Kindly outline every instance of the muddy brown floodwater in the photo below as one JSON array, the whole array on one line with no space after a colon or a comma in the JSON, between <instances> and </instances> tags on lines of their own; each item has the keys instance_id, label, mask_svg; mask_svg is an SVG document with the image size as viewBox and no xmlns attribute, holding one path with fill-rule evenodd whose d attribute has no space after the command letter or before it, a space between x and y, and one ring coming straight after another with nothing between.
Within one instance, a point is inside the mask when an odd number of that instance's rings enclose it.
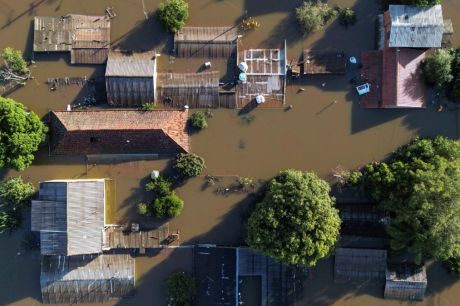
<instances>
[{"instance_id":1,"label":"muddy brown floodwater","mask_svg":"<svg viewBox=\"0 0 460 306\"><path fill-rule=\"evenodd\" d=\"M416 135L431 136L439 134L457 138L459 114L452 106L439 114L431 104L426 110L361 110L349 81L353 71L346 76L315 76L292 82L288 85L286 103L294 107L290 110L255 110L243 115L236 110L215 109L208 129L192 136L192 151L206 158L208 174L227 176L219 185L226 186L234 181L233 175L253 177L260 184L284 168L313 170L326 179L330 179L331 170L339 165L345 168L355 168L368 162L381 159ZM293 0L192 0L190 4L190 25L227 25L237 23L246 11L261 23L261 27L243 38L240 47L278 47L286 38L289 59L297 60L303 48L325 48L344 49L347 55L359 56L359 51L374 48L374 19L380 7L376 0L360 0L328 1L333 5L353 7L357 13L359 23L347 29L334 22L324 30L305 38L298 34L293 19L293 10L301 2ZM0 49L9 46L25 50L26 56L30 57L32 48L32 20L35 15L102 14L107 5L113 5L118 16L112 21L112 41L114 47L137 50L155 49L162 53L159 71L197 71L202 64L201 60L178 60L171 62L168 55L172 45L172 37L163 33L155 18L144 19L142 1L150 15L155 11L159 1L145 0L34 0L0 0ZM215 187L205 188L203 176L189 181L176 190L186 203L183 214L170 222L170 228L180 230L182 244L209 243L237 245L244 241L244 220L255 197L244 193L223 195L213 192ZM105 177L113 179L113 204L109 212L111 222L126 223L137 218L134 212L135 204L147 196L141 189L151 169L166 169L169 160L161 160L100 165L87 165L82 157L63 158L49 157L47 147L43 146L32 166L19 175L36 184L41 180L62 178ZM95 77L104 75L104 66L69 66L69 55L37 55L32 70L35 79L10 95L43 117L50 110L63 110L81 94L78 87L50 92L45 83L48 77L80 76ZM0 236L0 305L40 305L39 252L21 250L21 241L24 229L11 234ZM136 259L137 294L135 298L111 302L106 305L165 305L164 279L172 271L179 269L192 270L192 255L189 249L169 250ZM298 305L351 305L356 306L405 305L409 303L382 300L382 289L333 285L330 260L325 260L312 271L312 277L305 282L305 295ZM413 305L460 305L460 282L446 274L437 262L428 266L429 287L425 301ZM460 0L443 0L445 17L452 18L456 34L454 44L460 45ZM214 68L223 69L226 63L215 62ZM17 175L14 171L4 172L1 177ZM306 90L296 94L300 86Z\"/></svg>"}]
</instances>

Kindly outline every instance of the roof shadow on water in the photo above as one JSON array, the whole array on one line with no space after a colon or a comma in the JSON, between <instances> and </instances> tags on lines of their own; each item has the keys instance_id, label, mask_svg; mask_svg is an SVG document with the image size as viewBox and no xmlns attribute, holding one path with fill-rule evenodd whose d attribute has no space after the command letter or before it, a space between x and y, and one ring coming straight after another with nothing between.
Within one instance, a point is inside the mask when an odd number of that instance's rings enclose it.
<instances>
[{"instance_id":1,"label":"roof shadow on water","mask_svg":"<svg viewBox=\"0 0 460 306\"><path fill-rule=\"evenodd\" d=\"M155 50L164 54L169 54L173 47L173 35L164 31L164 30L158 19L156 11L149 13L148 18L141 21L132 29L127 32L119 38L111 42L112 48L114 49L138 51L142 51Z\"/></svg>"},{"instance_id":2,"label":"roof shadow on water","mask_svg":"<svg viewBox=\"0 0 460 306\"><path fill-rule=\"evenodd\" d=\"M3 11L4 9L5 14L7 17L5 23L1 26L0 30L2 30L6 28L18 20L25 16L35 16L37 12L38 7L43 4L52 4L58 1L63 1L61 0L35 0L30 3L28 8L25 10L18 13L17 14L14 10L4 3L1 3L4 5L0 6L0 7Z\"/></svg>"}]
</instances>

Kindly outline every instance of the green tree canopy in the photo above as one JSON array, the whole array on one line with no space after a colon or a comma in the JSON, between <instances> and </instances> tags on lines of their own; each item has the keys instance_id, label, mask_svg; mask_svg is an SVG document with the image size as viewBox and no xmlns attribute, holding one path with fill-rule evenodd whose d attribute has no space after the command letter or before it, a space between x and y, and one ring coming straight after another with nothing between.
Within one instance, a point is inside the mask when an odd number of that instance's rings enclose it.
<instances>
[{"instance_id":1,"label":"green tree canopy","mask_svg":"<svg viewBox=\"0 0 460 306\"><path fill-rule=\"evenodd\" d=\"M168 278L166 282L168 292L169 300L169 305L174 306L188 306L192 305L193 300L197 294L197 290L194 278L192 274L183 271L179 271L171 274Z\"/></svg>"},{"instance_id":2,"label":"green tree canopy","mask_svg":"<svg viewBox=\"0 0 460 306\"><path fill-rule=\"evenodd\" d=\"M9 167L21 171L30 165L34 159L34 154L38 149L39 145L43 140L47 131L46 127L35 113L26 111L22 104L11 99L0 97L0 168Z\"/></svg>"},{"instance_id":3,"label":"green tree canopy","mask_svg":"<svg viewBox=\"0 0 460 306\"><path fill-rule=\"evenodd\" d=\"M452 68L452 79L448 87L447 95L450 100L456 102L460 102L460 48L456 48L458 49L453 49L450 51L452 55L451 70Z\"/></svg>"},{"instance_id":4,"label":"green tree canopy","mask_svg":"<svg viewBox=\"0 0 460 306\"><path fill-rule=\"evenodd\" d=\"M24 59L21 50L14 50L14 49L10 47L6 47L3 51L2 53L2 57L4 60L9 69L14 73L19 74L24 74L28 71L27 66L27 64Z\"/></svg>"},{"instance_id":5,"label":"green tree canopy","mask_svg":"<svg viewBox=\"0 0 460 306\"><path fill-rule=\"evenodd\" d=\"M31 198L35 192L35 187L30 183L24 183L20 177L13 177L1 182L0 183L0 233L18 228L21 223L21 217L22 211L30 202Z\"/></svg>"},{"instance_id":6,"label":"green tree canopy","mask_svg":"<svg viewBox=\"0 0 460 306\"><path fill-rule=\"evenodd\" d=\"M184 201L178 196L174 193L160 198L155 199L153 203L153 212L156 217L163 218L171 218L179 216L183 209L184 205Z\"/></svg>"},{"instance_id":7,"label":"green tree canopy","mask_svg":"<svg viewBox=\"0 0 460 306\"><path fill-rule=\"evenodd\" d=\"M192 128L199 130L206 128L207 128L206 116L204 112L196 112L192 114L189 119L189 123Z\"/></svg>"},{"instance_id":8,"label":"green tree canopy","mask_svg":"<svg viewBox=\"0 0 460 306\"><path fill-rule=\"evenodd\" d=\"M452 81L453 77L452 72L451 65L453 58L452 54L448 50L442 49L437 49L434 53L430 54L422 63L422 68L423 74L428 83L432 84L438 88L443 88L447 84Z\"/></svg>"},{"instance_id":9,"label":"green tree canopy","mask_svg":"<svg viewBox=\"0 0 460 306\"><path fill-rule=\"evenodd\" d=\"M268 183L267 189L263 200L258 204L248 220L248 233L247 242L249 246L277 259L287 264L299 264L311 267L315 265L318 260L327 256L333 249L339 236L340 220L337 210L333 207L334 199L329 196L330 188L328 183L320 179L313 173L290 170L286 170L281 172Z\"/></svg>"},{"instance_id":10,"label":"green tree canopy","mask_svg":"<svg viewBox=\"0 0 460 306\"><path fill-rule=\"evenodd\" d=\"M187 20L189 16L188 7L188 3L183 0L167 0L163 3L160 3L158 10L158 15L161 22L163 26L166 31L174 33L180 31L184 27Z\"/></svg>"},{"instance_id":11,"label":"green tree canopy","mask_svg":"<svg viewBox=\"0 0 460 306\"><path fill-rule=\"evenodd\" d=\"M329 20L331 20L337 13L334 9L328 6L327 3L306 1L302 5L297 8L295 13L297 21L300 27L300 31L304 34L309 34L317 31L323 28Z\"/></svg>"},{"instance_id":12,"label":"green tree canopy","mask_svg":"<svg viewBox=\"0 0 460 306\"><path fill-rule=\"evenodd\" d=\"M205 167L205 163L203 158L197 155L190 153L184 154L182 153L177 156L174 168L179 172L182 177L187 178L197 176L201 174Z\"/></svg>"},{"instance_id":13,"label":"green tree canopy","mask_svg":"<svg viewBox=\"0 0 460 306\"><path fill-rule=\"evenodd\" d=\"M421 263L422 257L432 257L443 260L460 255L460 146L458 142L442 137L437 137L433 139L416 139L396 151L389 162L375 163L367 165L363 171L363 181L365 189L370 196L379 203L380 207L391 216L391 220L388 229L391 247L396 250L409 249L417 254L417 261Z\"/></svg>"}]
</instances>

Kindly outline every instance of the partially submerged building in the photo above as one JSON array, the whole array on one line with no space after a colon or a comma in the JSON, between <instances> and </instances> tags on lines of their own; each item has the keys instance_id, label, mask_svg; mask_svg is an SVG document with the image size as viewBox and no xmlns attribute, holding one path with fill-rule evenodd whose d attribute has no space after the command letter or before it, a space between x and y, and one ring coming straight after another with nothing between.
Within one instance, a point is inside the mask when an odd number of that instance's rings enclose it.
<instances>
[{"instance_id":1,"label":"partially submerged building","mask_svg":"<svg viewBox=\"0 0 460 306\"><path fill-rule=\"evenodd\" d=\"M58 180L41 182L39 186L39 196L38 200L33 200L31 208L31 230L40 232L40 246L42 255L62 255L66 256L97 253L102 253L102 246L103 230L105 223L105 179L96 179L94 180Z\"/></svg>"},{"instance_id":2,"label":"partially submerged building","mask_svg":"<svg viewBox=\"0 0 460 306\"><path fill-rule=\"evenodd\" d=\"M380 50L376 51L363 51L362 56L362 69L363 81L370 84L370 93L361 96L361 107L368 108L426 108L425 87L420 65L426 56L426 51L431 48L440 48L443 43L443 36L445 28L441 5L421 7L402 5L390 5L388 10L380 19L380 31L381 35Z\"/></svg>"},{"instance_id":3,"label":"partially submerged building","mask_svg":"<svg viewBox=\"0 0 460 306\"><path fill-rule=\"evenodd\" d=\"M388 264L386 272L386 279L384 295L384 298L404 300L423 300L424 298L427 286L427 278L425 266L420 267L413 264L400 263L398 264Z\"/></svg>"},{"instance_id":4,"label":"partially submerged building","mask_svg":"<svg viewBox=\"0 0 460 306\"><path fill-rule=\"evenodd\" d=\"M137 107L149 102L152 103L156 100L155 90L156 86L156 55L154 51L144 52L140 53L124 51L111 51L108 56L105 77L107 97L107 101L109 105L120 107Z\"/></svg>"},{"instance_id":5,"label":"partially submerged building","mask_svg":"<svg viewBox=\"0 0 460 306\"><path fill-rule=\"evenodd\" d=\"M149 111L127 110L94 110L92 111L56 111L50 113L50 126L51 130L50 143L50 153L57 155L118 154L143 154L166 155L188 152L190 148L187 126L188 112L184 110L163 110Z\"/></svg>"},{"instance_id":6,"label":"partially submerged building","mask_svg":"<svg viewBox=\"0 0 460 306\"><path fill-rule=\"evenodd\" d=\"M158 73L156 90L158 99L165 106L175 108L184 108L186 105L192 108L214 108L219 107L219 71L209 71L211 72L191 73Z\"/></svg>"},{"instance_id":7,"label":"partially submerged building","mask_svg":"<svg viewBox=\"0 0 460 306\"><path fill-rule=\"evenodd\" d=\"M182 57L196 57L211 58L228 57L235 54L237 49L238 32L236 26L230 27L185 27L180 31L175 34L174 43L177 56Z\"/></svg>"},{"instance_id":8,"label":"partially submerged building","mask_svg":"<svg viewBox=\"0 0 460 306\"><path fill-rule=\"evenodd\" d=\"M244 67L239 76L239 83L236 89L236 95L237 107L242 108L246 107L251 104L256 105L256 98L259 97L259 104L270 107L279 107L283 105L285 100L286 74L286 46L282 49L251 49L242 51L238 56L239 67Z\"/></svg>"},{"instance_id":9,"label":"partially submerged building","mask_svg":"<svg viewBox=\"0 0 460 306\"><path fill-rule=\"evenodd\" d=\"M266 306L293 305L293 298L288 294L297 291L292 288L294 284L294 278L290 268L277 261L254 250L246 248L204 247L195 247L194 259L195 263L195 274L198 290L196 305L239 305L246 304Z\"/></svg>"},{"instance_id":10,"label":"partially submerged building","mask_svg":"<svg viewBox=\"0 0 460 306\"><path fill-rule=\"evenodd\" d=\"M343 50L303 50L303 74L345 74L346 70L346 59L345 54Z\"/></svg>"},{"instance_id":11,"label":"partially submerged building","mask_svg":"<svg viewBox=\"0 0 460 306\"><path fill-rule=\"evenodd\" d=\"M42 299L43 304L63 304L86 303L102 303L107 301L112 298L120 298L132 295L134 290L135 282L135 265L134 260L130 255L124 254L108 254L96 255L60 256L46 256L42 258L40 280Z\"/></svg>"},{"instance_id":12,"label":"partially submerged building","mask_svg":"<svg viewBox=\"0 0 460 306\"><path fill-rule=\"evenodd\" d=\"M90 16L73 14L69 14L64 16L38 16L34 18L34 31L33 52L70 52L71 58L71 64L102 64L106 61L110 46L110 18L106 16Z\"/></svg>"},{"instance_id":13,"label":"partially submerged building","mask_svg":"<svg viewBox=\"0 0 460 306\"><path fill-rule=\"evenodd\" d=\"M372 281L378 283L383 283L385 279L386 264L387 258L387 250L371 249L339 248L337 248L335 253L334 276L334 280L338 282L353 282Z\"/></svg>"}]
</instances>

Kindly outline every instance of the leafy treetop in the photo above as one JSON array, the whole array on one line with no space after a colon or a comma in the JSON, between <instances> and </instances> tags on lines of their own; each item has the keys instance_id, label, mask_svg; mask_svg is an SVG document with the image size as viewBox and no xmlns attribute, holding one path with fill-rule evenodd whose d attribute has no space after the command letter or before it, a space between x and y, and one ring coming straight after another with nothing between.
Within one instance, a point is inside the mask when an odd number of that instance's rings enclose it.
<instances>
[{"instance_id":1,"label":"leafy treetop","mask_svg":"<svg viewBox=\"0 0 460 306\"><path fill-rule=\"evenodd\" d=\"M38 149L39 145L43 140L47 131L46 127L41 121L39 117L33 112L27 112L22 104L11 99L0 97L0 168L9 167L13 168L19 171L23 170L31 164L34 159L34 154Z\"/></svg>"},{"instance_id":2,"label":"leafy treetop","mask_svg":"<svg viewBox=\"0 0 460 306\"><path fill-rule=\"evenodd\" d=\"M188 3L183 0L167 0L163 3L160 3L158 11L159 18L163 26L166 31L174 33L180 31L184 27L187 20L189 16L188 7Z\"/></svg>"},{"instance_id":3,"label":"leafy treetop","mask_svg":"<svg viewBox=\"0 0 460 306\"><path fill-rule=\"evenodd\" d=\"M193 300L197 293L197 289L196 287L195 280L192 274L183 271L179 271L171 274L168 278L166 282L169 298L169 305L174 306L188 306L192 305Z\"/></svg>"},{"instance_id":4,"label":"leafy treetop","mask_svg":"<svg viewBox=\"0 0 460 306\"><path fill-rule=\"evenodd\" d=\"M320 179L313 173L290 170L286 170L281 172L268 183L267 189L263 201L257 204L256 208L248 220L248 235L247 242L249 246L290 265L300 264L311 267L315 265L319 259L326 257L333 249L338 239L341 222L337 210L333 207L334 199L329 196L330 188L328 183Z\"/></svg>"},{"instance_id":5,"label":"leafy treetop","mask_svg":"<svg viewBox=\"0 0 460 306\"><path fill-rule=\"evenodd\" d=\"M23 57L22 52L21 50L14 50L14 49L10 47L6 47L2 52L2 56L5 62L8 67L13 73L20 74L24 74L28 71L26 62L25 61Z\"/></svg>"}]
</instances>

